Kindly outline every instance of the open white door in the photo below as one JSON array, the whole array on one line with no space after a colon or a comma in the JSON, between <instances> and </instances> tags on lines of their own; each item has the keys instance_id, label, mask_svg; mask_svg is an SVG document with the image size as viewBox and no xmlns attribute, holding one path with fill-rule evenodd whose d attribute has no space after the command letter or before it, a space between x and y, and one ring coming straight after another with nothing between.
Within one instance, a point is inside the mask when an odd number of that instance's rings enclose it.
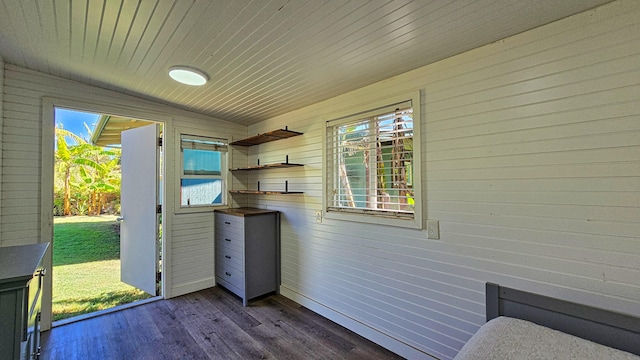
<instances>
[{"instance_id":1,"label":"open white door","mask_svg":"<svg viewBox=\"0 0 640 360\"><path fill-rule=\"evenodd\" d=\"M121 135L122 152L121 157L121 214L120 235L121 281L144 291L152 295L156 295L156 275L158 271L158 224L157 209L158 159L159 155L158 146L158 123L125 131Z\"/></svg>"}]
</instances>

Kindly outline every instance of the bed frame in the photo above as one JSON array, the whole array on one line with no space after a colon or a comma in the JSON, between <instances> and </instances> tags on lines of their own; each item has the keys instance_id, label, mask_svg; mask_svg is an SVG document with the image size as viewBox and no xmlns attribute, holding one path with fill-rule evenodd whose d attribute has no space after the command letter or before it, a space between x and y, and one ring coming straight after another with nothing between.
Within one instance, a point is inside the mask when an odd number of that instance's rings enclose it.
<instances>
[{"instance_id":1,"label":"bed frame","mask_svg":"<svg viewBox=\"0 0 640 360\"><path fill-rule=\"evenodd\" d=\"M488 321L499 316L506 316L525 320L611 347L635 354L640 356L640 319L629 315L562 300L505 287L491 283L486 283L486 316Z\"/></svg>"}]
</instances>

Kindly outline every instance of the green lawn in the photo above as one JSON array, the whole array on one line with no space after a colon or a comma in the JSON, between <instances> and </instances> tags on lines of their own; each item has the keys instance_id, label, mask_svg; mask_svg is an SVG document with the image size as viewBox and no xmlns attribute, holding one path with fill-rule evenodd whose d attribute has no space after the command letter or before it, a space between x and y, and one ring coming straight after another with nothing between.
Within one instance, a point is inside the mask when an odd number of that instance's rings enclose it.
<instances>
[{"instance_id":1,"label":"green lawn","mask_svg":"<svg viewBox=\"0 0 640 360\"><path fill-rule=\"evenodd\" d=\"M54 321L109 308L119 305L150 297L149 295L120 281L120 258L119 227L115 220L116 216L76 216L74 217L56 217L54 221L53 270L53 317Z\"/></svg>"}]
</instances>

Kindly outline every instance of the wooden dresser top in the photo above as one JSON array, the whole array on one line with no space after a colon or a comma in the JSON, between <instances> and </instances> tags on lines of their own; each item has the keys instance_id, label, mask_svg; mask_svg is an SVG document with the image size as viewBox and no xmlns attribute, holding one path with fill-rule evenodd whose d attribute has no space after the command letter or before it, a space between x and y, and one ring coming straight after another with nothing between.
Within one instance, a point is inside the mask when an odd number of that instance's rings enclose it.
<instances>
[{"instance_id":1,"label":"wooden dresser top","mask_svg":"<svg viewBox=\"0 0 640 360\"><path fill-rule=\"evenodd\" d=\"M217 212L223 213L236 216L240 216L244 217L258 215L276 213L279 211L245 207L240 208L231 208L215 210Z\"/></svg>"}]
</instances>

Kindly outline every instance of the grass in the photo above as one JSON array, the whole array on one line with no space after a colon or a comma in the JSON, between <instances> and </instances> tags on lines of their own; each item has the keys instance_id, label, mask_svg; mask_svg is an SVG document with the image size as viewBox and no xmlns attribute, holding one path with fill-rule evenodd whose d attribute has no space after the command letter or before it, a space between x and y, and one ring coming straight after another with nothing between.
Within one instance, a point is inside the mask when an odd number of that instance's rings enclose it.
<instances>
[{"instance_id":1,"label":"grass","mask_svg":"<svg viewBox=\"0 0 640 360\"><path fill-rule=\"evenodd\" d=\"M53 270L53 317L54 321L97 311L151 297L149 295L120 281L120 257L119 224L115 222L115 216L77 216L75 217L56 217L54 221Z\"/></svg>"}]
</instances>

